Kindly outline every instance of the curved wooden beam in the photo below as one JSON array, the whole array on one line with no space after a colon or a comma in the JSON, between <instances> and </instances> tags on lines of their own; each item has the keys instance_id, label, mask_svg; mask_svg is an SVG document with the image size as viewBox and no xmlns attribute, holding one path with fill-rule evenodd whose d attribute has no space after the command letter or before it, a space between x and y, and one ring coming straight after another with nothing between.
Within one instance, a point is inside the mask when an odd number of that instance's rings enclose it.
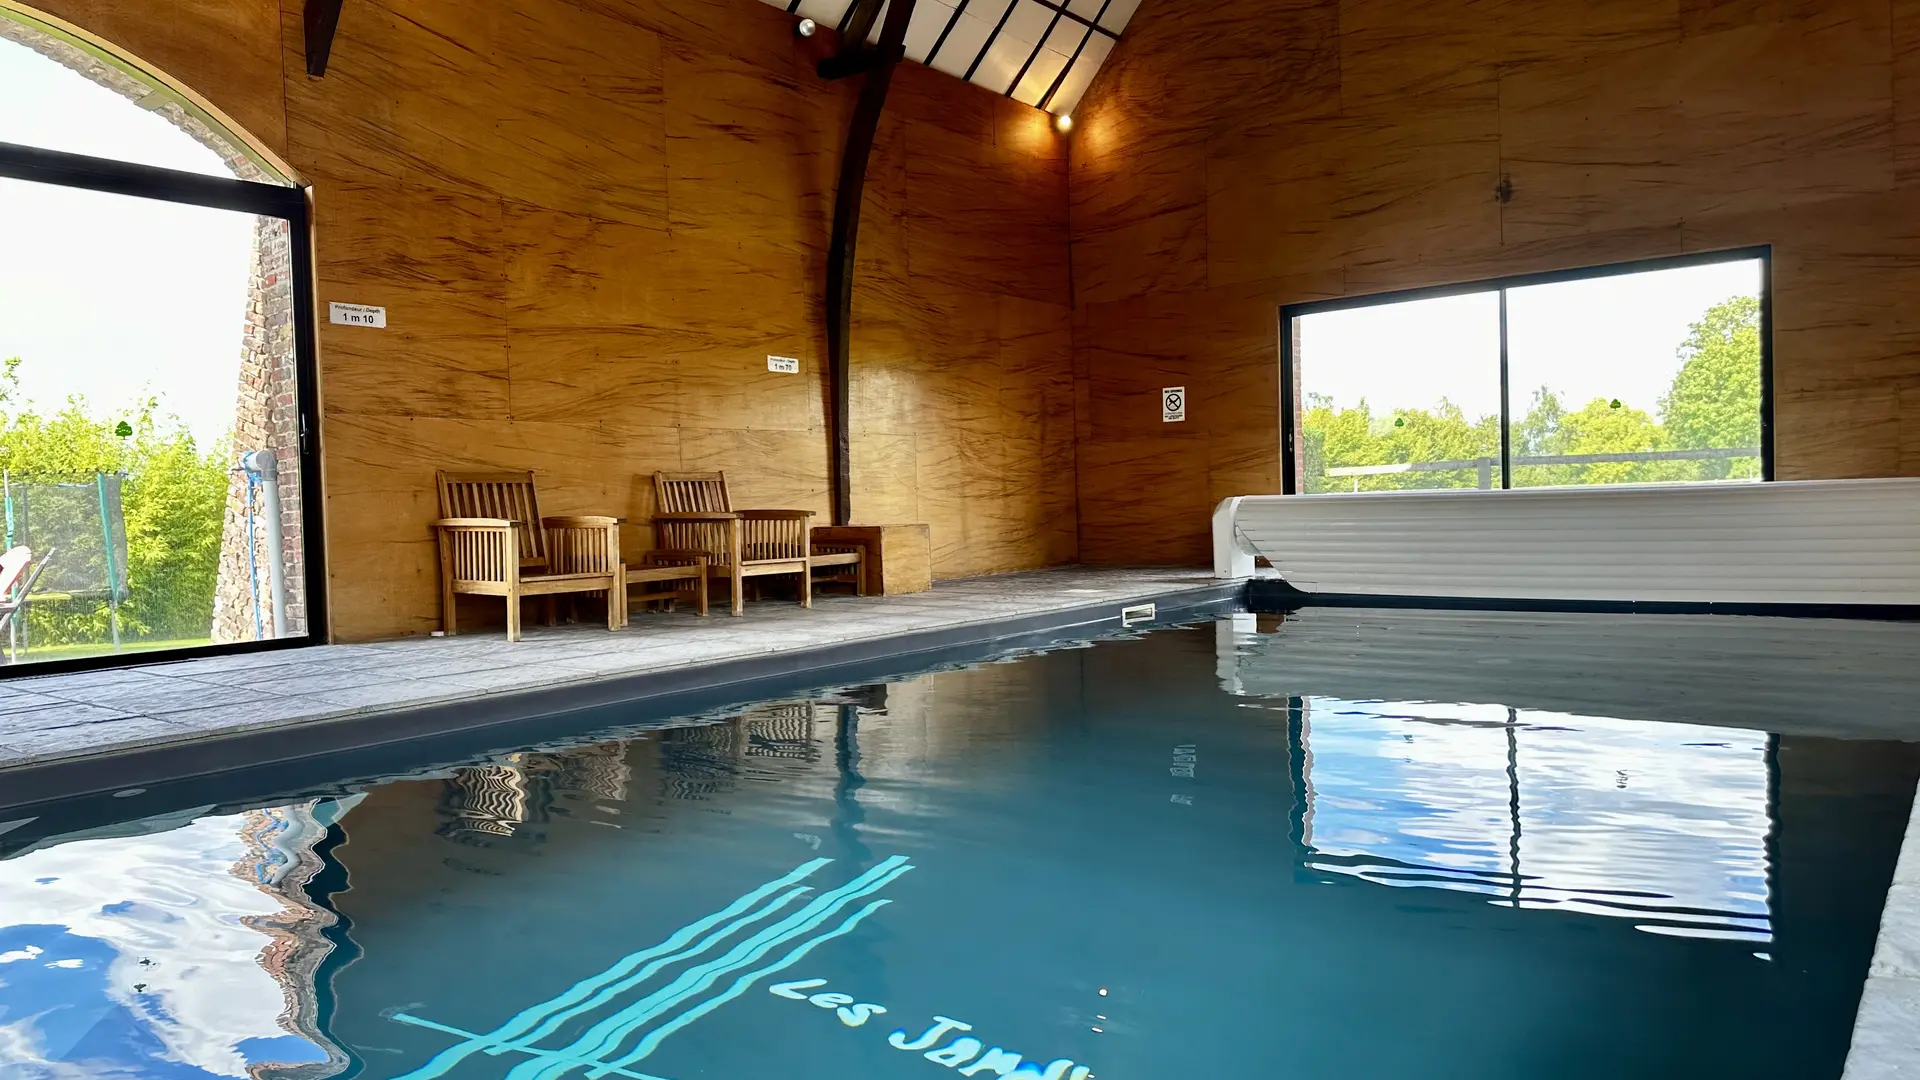
<instances>
[{"instance_id":1,"label":"curved wooden beam","mask_svg":"<svg viewBox=\"0 0 1920 1080\"><path fill-rule=\"evenodd\" d=\"M306 0L304 11L304 32L307 72L312 78L324 76L329 62L332 45L344 0Z\"/></svg>"},{"instance_id":2,"label":"curved wooden beam","mask_svg":"<svg viewBox=\"0 0 1920 1080\"><path fill-rule=\"evenodd\" d=\"M844 43L839 54L821 62L820 73L829 79L862 67L868 74L851 121L837 189L827 272L826 301L830 396L829 421L832 515L835 526L851 522L850 413L850 329L855 254L867 166L894 68L904 54L904 37L914 9L914 0L889 0L879 43L869 51L864 48L864 37Z\"/></svg>"}]
</instances>

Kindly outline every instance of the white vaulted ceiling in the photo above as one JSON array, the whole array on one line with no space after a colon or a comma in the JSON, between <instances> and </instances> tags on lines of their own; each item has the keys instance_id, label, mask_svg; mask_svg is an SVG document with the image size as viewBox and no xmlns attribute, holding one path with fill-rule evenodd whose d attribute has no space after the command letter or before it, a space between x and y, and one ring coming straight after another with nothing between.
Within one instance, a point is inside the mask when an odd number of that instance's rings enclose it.
<instances>
[{"instance_id":1,"label":"white vaulted ceiling","mask_svg":"<svg viewBox=\"0 0 1920 1080\"><path fill-rule=\"evenodd\" d=\"M917 0L905 40L905 57L1055 114L1070 114L1127 24L1141 0ZM840 27L853 9L853 0L764 0L825 27ZM874 23L871 37L877 39L885 11Z\"/></svg>"}]
</instances>

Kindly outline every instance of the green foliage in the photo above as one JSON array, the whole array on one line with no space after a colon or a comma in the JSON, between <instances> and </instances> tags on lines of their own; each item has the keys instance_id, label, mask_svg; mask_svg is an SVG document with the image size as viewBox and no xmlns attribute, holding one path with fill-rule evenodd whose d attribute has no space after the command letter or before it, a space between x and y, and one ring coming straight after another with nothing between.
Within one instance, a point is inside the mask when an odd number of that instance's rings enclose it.
<instances>
[{"instance_id":1,"label":"green foliage","mask_svg":"<svg viewBox=\"0 0 1920 1080\"><path fill-rule=\"evenodd\" d=\"M1351 478L1325 478L1325 468L1357 465L1497 458L1499 447L1498 417L1470 421L1456 404L1443 400L1435 410L1403 410L1390 416L1376 417L1364 399L1354 408L1335 409L1326 398L1315 396L1309 399L1305 422L1308 491L1355 490L1369 491L1478 486L1477 468L1440 472L1409 472Z\"/></svg>"},{"instance_id":2,"label":"green foliage","mask_svg":"<svg viewBox=\"0 0 1920 1080\"><path fill-rule=\"evenodd\" d=\"M1520 426L1513 450L1516 457L1595 455L1672 449L1667 431L1645 411L1624 406L1614 399L1596 398L1576 412L1565 413L1555 395L1543 386L1534 395L1534 404ZM1513 486L1556 486L1586 484L1640 483L1697 479L1700 462L1660 461L1515 466Z\"/></svg>"},{"instance_id":3,"label":"green foliage","mask_svg":"<svg viewBox=\"0 0 1920 1080\"><path fill-rule=\"evenodd\" d=\"M1614 398L1596 398L1571 413L1549 387L1535 390L1528 411L1514 423L1511 449L1515 457L1594 455L1663 450L1755 446L1760 440L1760 351L1757 299L1736 296L1709 309L1679 348L1680 368L1668 393L1659 400L1659 418ZM1341 410L1324 397L1309 394L1302 424L1305 492L1395 490L1418 488L1475 488L1481 483L1477 468L1337 478L1325 475L1328 468L1495 458L1499 456L1499 417L1468 418L1458 406L1443 400L1435 411L1407 410L1377 418L1366 401ZM1758 476L1759 460L1616 462L1516 466L1513 486L1673 482Z\"/></svg>"},{"instance_id":4,"label":"green foliage","mask_svg":"<svg viewBox=\"0 0 1920 1080\"><path fill-rule=\"evenodd\" d=\"M1761 384L1758 298L1737 297L1711 308L1700 322L1693 325L1679 352L1684 363L1660 406L1675 447L1691 448L1750 446L1759 444ZM1759 464L1757 458L1705 463L1703 478L1758 476Z\"/></svg>"},{"instance_id":5,"label":"green foliage","mask_svg":"<svg viewBox=\"0 0 1920 1080\"><path fill-rule=\"evenodd\" d=\"M123 637L205 638L210 633L228 479L225 445L201 454L191 435L173 419L158 417L156 400L141 401L130 419L94 417L85 399L74 396L57 412L45 415L19 402L17 357L0 362L0 463L17 482L40 480L89 480L97 473L125 473L123 500L128 546L127 597L119 612ZM109 614L103 598L35 604L28 611L28 633L36 647L110 640Z\"/></svg>"}]
</instances>

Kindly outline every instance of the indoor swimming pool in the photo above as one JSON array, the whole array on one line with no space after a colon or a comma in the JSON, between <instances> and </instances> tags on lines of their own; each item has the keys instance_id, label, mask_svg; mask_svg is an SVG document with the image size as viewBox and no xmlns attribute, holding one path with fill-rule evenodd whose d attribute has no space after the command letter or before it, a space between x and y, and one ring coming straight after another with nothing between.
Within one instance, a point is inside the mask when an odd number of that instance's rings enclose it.
<instances>
[{"instance_id":1,"label":"indoor swimming pool","mask_svg":"<svg viewBox=\"0 0 1920 1080\"><path fill-rule=\"evenodd\" d=\"M1242 614L645 725L604 709L535 745L454 763L415 761L266 799L207 800L124 822L62 821L58 810L0 822L0 1071L7 1080L363 1077L369 1080L741 1080L1353 1078L1838 1078L1920 769L1920 745L1875 738L1874 714L1912 691L1874 673L1832 674L1762 620L1690 630L1695 656L1664 647L1653 622L1489 614L1444 624L1421 612L1319 611L1296 619ZM1802 657L1754 680L1754 651Z\"/></svg>"}]
</instances>

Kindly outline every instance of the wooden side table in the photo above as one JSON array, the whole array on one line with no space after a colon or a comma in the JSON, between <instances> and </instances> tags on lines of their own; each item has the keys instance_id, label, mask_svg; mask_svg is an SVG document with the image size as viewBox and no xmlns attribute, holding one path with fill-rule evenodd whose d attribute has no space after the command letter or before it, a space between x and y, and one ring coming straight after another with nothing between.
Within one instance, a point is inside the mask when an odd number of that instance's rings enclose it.
<instances>
[{"instance_id":1,"label":"wooden side table","mask_svg":"<svg viewBox=\"0 0 1920 1080\"><path fill-rule=\"evenodd\" d=\"M864 592L868 595L890 595L929 591L932 583L930 530L926 524L817 526L810 531L814 544L861 544L866 553L863 571L866 576Z\"/></svg>"}]
</instances>

